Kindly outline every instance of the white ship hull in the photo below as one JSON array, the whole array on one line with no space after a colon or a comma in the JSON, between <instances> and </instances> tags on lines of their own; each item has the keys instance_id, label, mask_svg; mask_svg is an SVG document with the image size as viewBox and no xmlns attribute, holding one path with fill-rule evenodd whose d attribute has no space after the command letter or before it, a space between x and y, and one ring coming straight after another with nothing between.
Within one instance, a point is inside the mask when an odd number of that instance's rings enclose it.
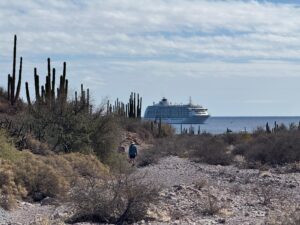
<instances>
[{"instance_id":1,"label":"white ship hull","mask_svg":"<svg viewBox=\"0 0 300 225\"><path fill-rule=\"evenodd\" d=\"M208 116L192 116L194 117L182 118L162 118L161 121L162 123L173 124L202 124L210 117ZM144 118L144 120L156 122L159 122L159 118Z\"/></svg>"},{"instance_id":2,"label":"white ship hull","mask_svg":"<svg viewBox=\"0 0 300 225\"><path fill-rule=\"evenodd\" d=\"M195 105L190 102L189 104L183 105L174 105L170 104L166 98L164 98L157 104L155 104L147 107L145 112L144 119L144 120L153 121L159 122L161 119L161 122L171 124L203 124L209 117L209 113L208 115L207 109L199 105Z\"/></svg>"}]
</instances>

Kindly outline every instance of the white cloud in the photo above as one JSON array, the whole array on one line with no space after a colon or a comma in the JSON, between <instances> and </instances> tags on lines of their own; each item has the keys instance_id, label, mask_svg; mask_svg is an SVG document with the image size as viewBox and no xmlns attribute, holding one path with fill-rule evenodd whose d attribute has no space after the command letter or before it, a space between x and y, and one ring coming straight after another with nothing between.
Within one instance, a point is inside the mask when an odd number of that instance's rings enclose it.
<instances>
[{"instance_id":1,"label":"white cloud","mask_svg":"<svg viewBox=\"0 0 300 225\"><path fill-rule=\"evenodd\" d=\"M117 61L106 64L106 68L101 70L103 74L118 73L122 73L122 76L131 75L139 76L140 75L152 77L155 76L165 76L170 77L187 76L195 78L208 77L274 77L298 77L300 74L300 65L292 62L278 61L254 61L243 63L217 61L209 62L211 61L197 62L179 62L157 61Z\"/></svg>"},{"instance_id":2,"label":"white cloud","mask_svg":"<svg viewBox=\"0 0 300 225\"><path fill-rule=\"evenodd\" d=\"M127 88L127 81L131 78L139 77L139 81L128 82L132 86L137 82L142 83L143 77L162 76L175 79L184 76L191 78L206 77L233 77L237 76L256 77L296 77L300 75L300 67L297 63L300 59L300 7L290 4L259 3L255 1L239 1L229 0L225 1L197 0L88 0L53 0L49 1L35 0L27 0L22 2L16 0L0 1L0 70L3 75L11 72L11 65L13 34L18 34L18 53L24 57L25 79L32 79L33 66L38 66L39 71L46 71L46 58L51 57L56 65L61 66L61 61L68 61L70 84L78 88L82 81L96 91L98 86L112 85L110 79L115 82L116 89ZM109 93L100 93L104 96ZM121 79L123 83L117 84Z\"/></svg>"},{"instance_id":3,"label":"white cloud","mask_svg":"<svg viewBox=\"0 0 300 225\"><path fill-rule=\"evenodd\" d=\"M294 5L284 4L260 3L253 1L210 1L206 0L198 1L188 0L184 1L176 0L171 1L163 0L112 0L108 1L104 0L75 1L69 0L64 1L56 0L49 1L29 0L20 5L18 0L0 3L0 22L1 40L0 50L2 55L11 51L12 33L18 33L21 41L20 51L24 54L32 55L39 54L83 54L100 55L117 57L125 55L143 57L164 57L165 59L169 56L180 58L187 55L189 59L198 59L198 55L209 57L240 57L254 59L268 58L277 59L300 59L300 9Z\"/></svg>"}]
</instances>

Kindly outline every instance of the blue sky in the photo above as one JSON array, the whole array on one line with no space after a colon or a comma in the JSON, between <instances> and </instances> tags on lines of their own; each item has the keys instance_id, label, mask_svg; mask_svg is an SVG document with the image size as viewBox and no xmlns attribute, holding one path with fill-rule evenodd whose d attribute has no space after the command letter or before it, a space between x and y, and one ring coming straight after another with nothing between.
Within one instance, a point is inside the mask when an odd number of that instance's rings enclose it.
<instances>
[{"instance_id":1,"label":"blue sky","mask_svg":"<svg viewBox=\"0 0 300 225\"><path fill-rule=\"evenodd\" d=\"M45 75L47 57L51 58L55 67L60 71L63 61L67 61L71 91L78 90L81 82L92 90L93 103L98 105L106 99L115 100L118 96L123 102L127 100L131 91L139 92L143 97L144 106L157 102L164 96L174 103L186 103L191 95L193 102L204 105L213 116L255 116L264 115L287 116L300 115L300 1L261 1L173 0L70 0L60 1L24 0L21 5L17 0L0 1L0 67L2 86L6 87L6 76L11 72L13 35L18 34L18 54L23 56L24 66L24 77L33 87L33 67L37 67L40 75ZM25 92L23 87L23 97Z\"/></svg>"}]
</instances>

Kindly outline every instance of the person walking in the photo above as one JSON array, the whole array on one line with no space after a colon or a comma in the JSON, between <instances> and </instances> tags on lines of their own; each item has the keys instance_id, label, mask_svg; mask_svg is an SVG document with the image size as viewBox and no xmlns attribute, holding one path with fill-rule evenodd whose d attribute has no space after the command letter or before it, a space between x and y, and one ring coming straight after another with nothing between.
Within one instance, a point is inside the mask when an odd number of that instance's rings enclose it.
<instances>
[{"instance_id":1,"label":"person walking","mask_svg":"<svg viewBox=\"0 0 300 225\"><path fill-rule=\"evenodd\" d=\"M137 155L137 146L136 146L134 141L132 141L130 146L129 147L128 153L129 157L129 163L133 164L131 165L134 166L135 164L135 159Z\"/></svg>"}]
</instances>

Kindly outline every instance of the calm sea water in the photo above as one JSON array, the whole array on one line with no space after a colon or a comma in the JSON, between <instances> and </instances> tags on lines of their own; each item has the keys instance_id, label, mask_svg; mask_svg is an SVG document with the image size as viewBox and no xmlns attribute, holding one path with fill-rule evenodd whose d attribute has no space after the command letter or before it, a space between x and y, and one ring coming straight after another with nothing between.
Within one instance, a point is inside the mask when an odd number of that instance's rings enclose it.
<instances>
[{"instance_id":1,"label":"calm sea water","mask_svg":"<svg viewBox=\"0 0 300 225\"><path fill-rule=\"evenodd\" d=\"M296 117L210 117L204 124L198 125L192 125L196 133L200 125L201 132L206 132L214 134L220 134L226 132L227 128L235 132L239 132L243 131L252 132L259 127L265 128L266 123L269 123L270 128L274 127L274 123L281 124L288 126L292 123L298 125L300 121L300 116ZM176 129L177 133L180 133L181 125L173 125ZM183 128L190 128L191 125L182 125Z\"/></svg>"}]
</instances>

